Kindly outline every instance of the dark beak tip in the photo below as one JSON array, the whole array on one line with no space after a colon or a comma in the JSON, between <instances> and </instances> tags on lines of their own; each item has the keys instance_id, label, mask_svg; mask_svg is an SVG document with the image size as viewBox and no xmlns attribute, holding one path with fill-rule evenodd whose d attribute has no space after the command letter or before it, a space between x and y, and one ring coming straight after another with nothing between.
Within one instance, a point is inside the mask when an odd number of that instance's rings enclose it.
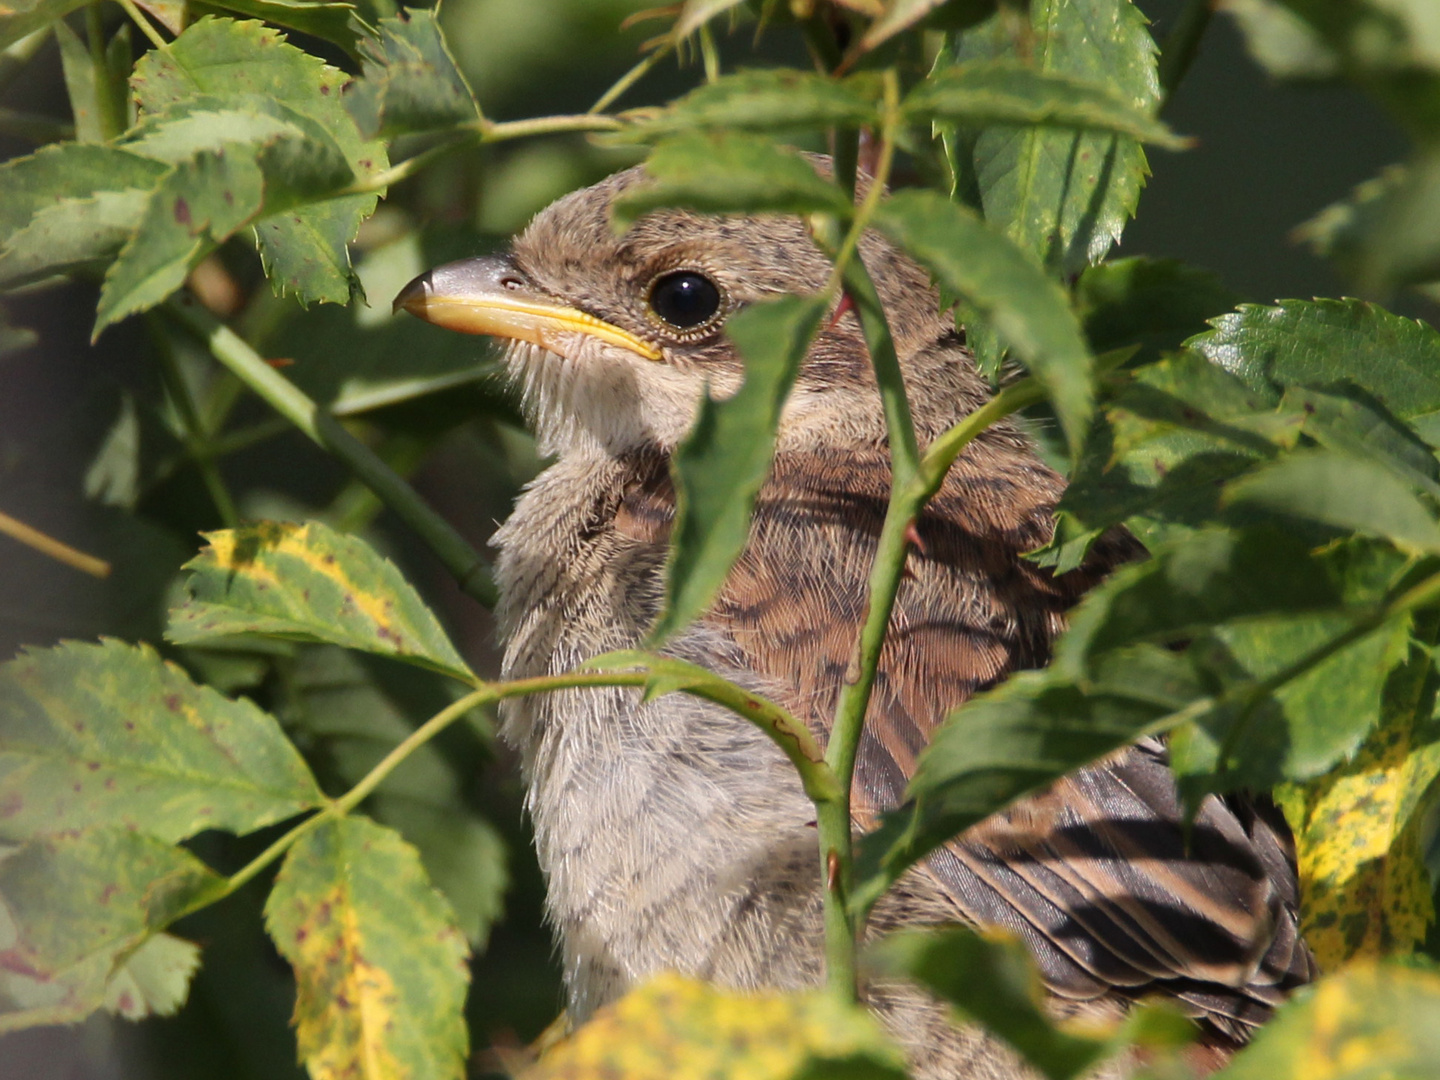
<instances>
[{"instance_id":1,"label":"dark beak tip","mask_svg":"<svg viewBox=\"0 0 1440 1080\"><path fill-rule=\"evenodd\" d=\"M392 314L398 314L402 309L415 314L415 306L424 299L430 290L431 271L427 271L409 282L396 296L392 304Z\"/></svg>"}]
</instances>

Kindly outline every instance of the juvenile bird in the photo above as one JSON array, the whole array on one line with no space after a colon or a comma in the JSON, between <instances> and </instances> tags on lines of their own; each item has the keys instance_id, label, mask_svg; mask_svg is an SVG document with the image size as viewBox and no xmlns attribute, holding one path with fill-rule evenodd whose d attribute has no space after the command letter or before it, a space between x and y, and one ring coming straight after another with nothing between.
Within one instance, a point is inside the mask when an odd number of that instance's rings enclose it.
<instances>
[{"instance_id":1,"label":"juvenile bird","mask_svg":"<svg viewBox=\"0 0 1440 1080\"><path fill-rule=\"evenodd\" d=\"M530 484L495 539L506 679L564 672L607 650L637 647L657 614L675 497L668 466L706 391L722 397L740 386L744 365L722 328L733 311L770 296L821 291L831 268L796 217L651 212L617 237L609 207L645 174L634 168L555 202L501 255L440 266L406 286L395 305L445 327L513 339L505 358L550 467ZM573 1018L580 1020L651 973L670 969L741 989L809 987L822 981L821 881L812 808L787 760L761 732L723 709L676 693L645 705L633 689L585 689L507 702L502 734L519 751ZM1313 963L1297 931L1297 887L1291 836L1271 805L1207 797L1187 843L1163 745L1147 739L968 831L911 871L875 910L870 932L951 921L1008 928L1031 947L1058 1012L1115 1014L1145 995L1166 995L1201 1022L1216 1061L1245 1040L1290 988L1310 978ZM814 340L782 416L772 471L758 499L748 545L711 610L665 648L784 704L824 737L864 610L866 583L891 485L885 422L864 339L854 314L841 313ZM1020 557L1048 541L1063 480L1041 462L1019 426L994 425L965 450L918 523L860 746L854 798L857 821L898 805L918 754L948 711L1018 669L1045 665L1068 608L1109 569L1140 551L1124 534L1105 538L1082 568L1057 577ZM922 446L987 400L988 388L924 271L877 235L859 245L893 328ZM917 1077L1011 1080L1030 1075L1006 1046L976 1028L952 1025L944 1009L914 988L880 982L866 988L866 1001L905 1049Z\"/></svg>"}]
</instances>

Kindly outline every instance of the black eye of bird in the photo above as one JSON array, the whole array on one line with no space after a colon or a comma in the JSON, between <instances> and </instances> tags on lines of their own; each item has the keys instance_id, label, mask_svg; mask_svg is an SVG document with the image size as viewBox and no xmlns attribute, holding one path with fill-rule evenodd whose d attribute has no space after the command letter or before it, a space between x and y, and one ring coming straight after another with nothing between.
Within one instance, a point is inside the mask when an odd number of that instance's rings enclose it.
<instances>
[{"instance_id":1,"label":"black eye of bird","mask_svg":"<svg viewBox=\"0 0 1440 1080\"><path fill-rule=\"evenodd\" d=\"M718 286L702 274L692 270L682 270L663 275L654 282L649 297L650 307L659 318L676 329L689 330L702 325L714 317L721 307L721 294Z\"/></svg>"}]
</instances>

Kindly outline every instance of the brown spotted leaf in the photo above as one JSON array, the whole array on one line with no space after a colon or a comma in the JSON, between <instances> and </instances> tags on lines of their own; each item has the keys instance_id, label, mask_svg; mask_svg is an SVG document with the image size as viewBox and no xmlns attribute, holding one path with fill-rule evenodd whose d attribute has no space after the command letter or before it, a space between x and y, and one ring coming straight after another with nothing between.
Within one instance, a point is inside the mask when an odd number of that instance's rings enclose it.
<instances>
[{"instance_id":1,"label":"brown spotted leaf","mask_svg":"<svg viewBox=\"0 0 1440 1080\"><path fill-rule=\"evenodd\" d=\"M1433 698L1431 659L1415 647L1408 662L1394 671L1386 682L1380 724L1350 762L1287 794L1283 805L1295 831L1302 890L1302 930L1322 968L1332 970L1350 958L1410 952L1423 942L1435 915L1429 877L1423 858L1423 795L1440 772L1440 744L1425 736Z\"/></svg>"},{"instance_id":2,"label":"brown spotted leaf","mask_svg":"<svg viewBox=\"0 0 1440 1080\"><path fill-rule=\"evenodd\" d=\"M464 1075L467 1035L462 1009L468 980L468 950L447 903L428 882L416 850L392 831L364 817L348 817L323 824L303 837L288 853L265 909L268 929L278 948L294 968L298 986L295 1016L300 1055L314 1080L457 1080Z\"/></svg>"},{"instance_id":3,"label":"brown spotted leaf","mask_svg":"<svg viewBox=\"0 0 1440 1080\"><path fill-rule=\"evenodd\" d=\"M454 648L436 618L397 569L362 540L336 532L320 523L261 522L205 535L211 544L186 566L191 599L172 612L167 637L178 644L248 633L335 644L408 661L470 683L475 677Z\"/></svg>"},{"instance_id":4,"label":"brown spotted leaf","mask_svg":"<svg viewBox=\"0 0 1440 1080\"><path fill-rule=\"evenodd\" d=\"M173 1012L183 1002L199 953L194 945L158 931L222 881L185 850L126 829L97 829L38 838L0 857L0 1034L28 1026L75 1022L103 1007L130 1018Z\"/></svg>"},{"instance_id":5,"label":"brown spotted leaf","mask_svg":"<svg viewBox=\"0 0 1440 1080\"><path fill-rule=\"evenodd\" d=\"M52 649L28 651L0 666L0 840L23 841L44 833L115 824L170 843L211 827L242 833L285 819L324 802L313 776L275 720L246 699L233 700L194 682L179 668L162 660L152 649L106 640L96 644L66 643Z\"/></svg>"},{"instance_id":6,"label":"brown spotted leaf","mask_svg":"<svg viewBox=\"0 0 1440 1080\"><path fill-rule=\"evenodd\" d=\"M663 974L598 1013L591 1021L549 1051L524 1076L524 1080L591 1080L598 1077L623 1077L627 1080L699 1080L712 1077L743 1077L747 1080L777 1080L842 1076L849 1080L897 1080L904 1076L900 1057L867 1013L830 995L741 994L722 990L673 974Z\"/></svg>"}]
</instances>

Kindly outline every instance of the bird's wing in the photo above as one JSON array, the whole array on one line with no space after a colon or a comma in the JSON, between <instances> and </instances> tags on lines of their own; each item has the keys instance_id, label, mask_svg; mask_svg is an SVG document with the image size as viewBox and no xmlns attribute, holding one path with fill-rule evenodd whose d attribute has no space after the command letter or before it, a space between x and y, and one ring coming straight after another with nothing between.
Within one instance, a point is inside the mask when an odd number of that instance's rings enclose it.
<instances>
[{"instance_id":1,"label":"bird's wing","mask_svg":"<svg viewBox=\"0 0 1440 1080\"><path fill-rule=\"evenodd\" d=\"M964 834L932 856L923 868L951 897L961 918L1010 928L1029 941L1051 991L1073 1002L1136 997L1159 990L1178 998L1229 1036L1242 1039L1289 987L1309 978L1311 960L1297 933L1293 854L1283 819L1242 800L1206 799L1187 850L1176 793L1162 746L1151 739L1087 768ZM1014 670L1044 665L1067 610L1105 571L1139 551L1124 535L1103 542L1088 565L1059 579L1019 557L1047 541L1062 482L1026 453L1000 445L962 459L920 522L882 657L856 767L856 813L863 821L899 804L918 755L948 711ZM785 702L824 736L862 618L866 582L889 495L889 464L879 451L868 455L781 455L757 506L751 540L707 622L739 644L754 672L784 689ZM639 498L626 500L632 526L660 523L665 511Z\"/></svg>"}]
</instances>

